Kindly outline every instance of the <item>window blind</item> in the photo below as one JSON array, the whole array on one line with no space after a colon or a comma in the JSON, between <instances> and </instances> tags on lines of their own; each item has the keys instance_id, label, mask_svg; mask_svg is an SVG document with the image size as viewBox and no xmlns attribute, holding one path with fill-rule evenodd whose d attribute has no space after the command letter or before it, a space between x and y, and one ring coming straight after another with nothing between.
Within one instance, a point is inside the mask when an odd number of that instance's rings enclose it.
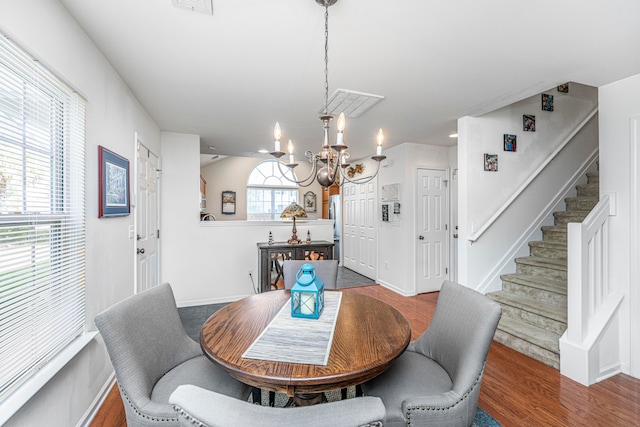
<instances>
[{"instance_id":1,"label":"window blind","mask_svg":"<svg viewBox=\"0 0 640 427\"><path fill-rule=\"evenodd\" d=\"M0 402L5 398L67 345L84 332L85 316L85 172L85 100L6 37L0 33L0 367Z\"/></svg>"}]
</instances>

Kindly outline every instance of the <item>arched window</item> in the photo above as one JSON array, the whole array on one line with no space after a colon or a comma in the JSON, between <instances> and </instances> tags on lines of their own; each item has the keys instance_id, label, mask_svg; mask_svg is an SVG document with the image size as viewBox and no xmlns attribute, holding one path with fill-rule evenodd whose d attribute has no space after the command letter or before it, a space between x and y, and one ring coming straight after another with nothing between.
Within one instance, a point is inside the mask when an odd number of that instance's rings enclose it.
<instances>
[{"instance_id":1,"label":"arched window","mask_svg":"<svg viewBox=\"0 0 640 427\"><path fill-rule=\"evenodd\" d=\"M285 176L293 180L297 179L294 173L290 168L284 166L278 167L277 160L268 160L260 163L253 169L249 175L247 185L247 220L273 220L278 219L281 212L292 202L298 202L298 185L285 178Z\"/></svg>"}]
</instances>

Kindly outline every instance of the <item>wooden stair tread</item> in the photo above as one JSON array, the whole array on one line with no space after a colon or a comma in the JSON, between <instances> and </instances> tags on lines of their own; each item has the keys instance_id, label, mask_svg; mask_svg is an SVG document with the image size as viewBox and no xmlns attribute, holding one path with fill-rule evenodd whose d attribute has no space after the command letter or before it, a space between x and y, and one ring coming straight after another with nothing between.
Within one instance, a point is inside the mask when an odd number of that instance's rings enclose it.
<instances>
[{"instance_id":1,"label":"wooden stair tread","mask_svg":"<svg viewBox=\"0 0 640 427\"><path fill-rule=\"evenodd\" d=\"M542 240L540 241L531 241L529 242L529 246L533 246L549 248L556 249L562 249L566 250L567 246L566 242L555 241L547 240Z\"/></svg>"},{"instance_id":2,"label":"wooden stair tread","mask_svg":"<svg viewBox=\"0 0 640 427\"><path fill-rule=\"evenodd\" d=\"M564 211L554 212L554 216L560 216L573 217L584 216L586 217L590 212L590 210L571 210L567 211Z\"/></svg>"},{"instance_id":3,"label":"wooden stair tread","mask_svg":"<svg viewBox=\"0 0 640 427\"><path fill-rule=\"evenodd\" d=\"M549 268L566 271L567 267L567 260L560 259L546 258L531 256L521 257L515 259L516 263L518 263Z\"/></svg>"},{"instance_id":4,"label":"wooden stair tread","mask_svg":"<svg viewBox=\"0 0 640 427\"><path fill-rule=\"evenodd\" d=\"M502 331L557 354L559 354L559 341L560 335L538 327L534 326L522 321L505 316L501 318L498 328Z\"/></svg>"},{"instance_id":5,"label":"wooden stair tread","mask_svg":"<svg viewBox=\"0 0 640 427\"><path fill-rule=\"evenodd\" d=\"M599 197L597 196L581 195L583 196L577 196L567 197L563 200L586 200L599 201Z\"/></svg>"},{"instance_id":6,"label":"wooden stair tread","mask_svg":"<svg viewBox=\"0 0 640 427\"><path fill-rule=\"evenodd\" d=\"M536 276L526 275L524 274L515 273L511 274L506 274L501 276L501 280L520 284L525 286L529 286L538 289L556 293L563 295L567 295L567 283L566 281Z\"/></svg>"},{"instance_id":7,"label":"wooden stair tread","mask_svg":"<svg viewBox=\"0 0 640 427\"><path fill-rule=\"evenodd\" d=\"M560 226L552 225L554 226L542 226L541 228L542 230L557 231L565 231L565 233L567 228L565 224Z\"/></svg>"},{"instance_id":8,"label":"wooden stair tread","mask_svg":"<svg viewBox=\"0 0 640 427\"><path fill-rule=\"evenodd\" d=\"M508 292L502 291L486 294L497 302L517 308L563 323L567 323L567 309L565 306L561 306L550 303L541 304L538 300L521 296L514 295Z\"/></svg>"}]
</instances>

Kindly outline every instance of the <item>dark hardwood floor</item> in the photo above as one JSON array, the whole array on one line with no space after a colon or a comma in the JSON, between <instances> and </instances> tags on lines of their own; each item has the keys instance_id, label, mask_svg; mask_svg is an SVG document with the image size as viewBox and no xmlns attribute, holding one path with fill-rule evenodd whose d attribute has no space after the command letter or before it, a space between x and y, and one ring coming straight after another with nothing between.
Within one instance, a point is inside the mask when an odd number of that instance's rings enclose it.
<instances>
[{"instance_id":1,"label":"dark hardwood floor","mask_svg":"<svg viewBox=\"0 0 640 427\"><path fill-rule=\"evenodd\" d=\"M618 375L589 387L585 387L561 375L558 371L495 342L490 349L478 404L505 427L574 426L599 426L614 427L640 426L640 381L626 375ZM379 285L346 288L342 291L363 293L380 299L392 305L402 312L409 321L412 328L412 340L417 338L427 328L435 308L438 293L423 294L413 297L403 297ZM124 411L118 390L114 387L93 421L90 427L126 427Z\"/></svg>"}]
</instances>

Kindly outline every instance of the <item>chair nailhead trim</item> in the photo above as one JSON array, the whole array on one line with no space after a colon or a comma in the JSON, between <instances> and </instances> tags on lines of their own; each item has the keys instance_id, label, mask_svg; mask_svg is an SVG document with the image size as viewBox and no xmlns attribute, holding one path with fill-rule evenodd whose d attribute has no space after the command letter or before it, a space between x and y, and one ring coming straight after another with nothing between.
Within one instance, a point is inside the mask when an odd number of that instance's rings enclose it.
<instances>
[{"instance_id":1,"label":"chair nailhead trim","mask_svg":"<svg viewBox=\"0 0 640 427\"><path fill-rule=\"evenodd\" d=\"M128 396L126 392L121 388L118 383L118 387L120 391L122 396L126 401L131 408L135 411L137 415L145 419L156 422L173 422L171 423L179 422L179 418L167 418L161 417L163 418L151 416L140 411L138 408Z\"/></svg>"},{"instance_id":2,"label":"chair nailhead trim","mask_svg":"<svg viewBox=\"0 0 640 427\"><path fill-rule=\"evenodd\" d=\"M206 427L206 424L195 418L182 409L179 405L174 405L174 409L184 418L192 424L198 427Z\"/></svg>"},{"instance_id":3,"label":"chair nailhead trim","mask_svg":"<svg viewBox=\"0 0 640 427\"><path fill-rule=\"evenodd\" d=\"M411 411L417 410L426 411L444 411L452 408L456 406L466 398L475 388L480 382L484 372L486 365L486 360L483 368L473 384L472 384L471 388L466 391L459 399L449 406L445 407L416 406L407 408L407 426L411 426Z\"/></svg>"}]
</instances>

